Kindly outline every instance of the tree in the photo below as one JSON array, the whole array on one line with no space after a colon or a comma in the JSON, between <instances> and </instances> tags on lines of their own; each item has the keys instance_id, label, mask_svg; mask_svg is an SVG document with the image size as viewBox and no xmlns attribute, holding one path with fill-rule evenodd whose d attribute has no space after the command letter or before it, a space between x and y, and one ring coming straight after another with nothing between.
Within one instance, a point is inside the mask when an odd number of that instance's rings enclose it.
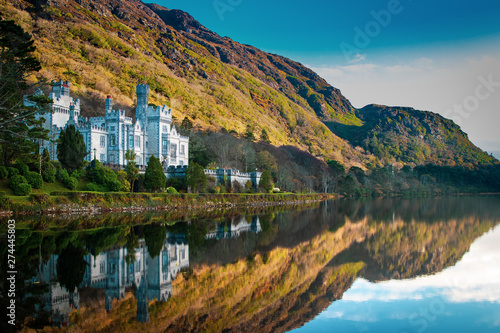
<instances>
[{"instance_id":1,"label":"tree","mask_svg":"<svg viewBox=\"0 0 500 333\"><path fill-rule=\"evenodd\" d=\"M57 150L57 155L58 159L63 167L68 170L69 174L73 171L82 167L84 163L84 159L87 154L86 146L84 142L84 138L74 125L70 125L65 129L63 129L60 133L58 141Z\"/></svg>"},{"instance_id":2,"label":"tree","mask_svg":"<svg viewBox=\"0 0 500 333\"><path fill-rule=\"evenodd\" d=\"M269 170L267 170L262 173L259 183L259 188L261 188L267 192L271 192L274 187L274 183L273 185L271 174Z\"/></svg>"},{"instance_id":3,"label":"tree","mask_svg":"<svg viewBox=\"0 0 500 333\"><path fill-rule=\"evenodd\" d=\"M203 140L195 133L191 133L190 137L189 148L189 161L192 161L202 166L202 167L206 167L208 164L214 160L213 154L209 153L207 149L207 146Z\"/></svg>"},{"instance_id":4,"label":"tree","mask_svg":"<svg viewBox=\"0 0 500 333\"><path fill-rule=\"evenodd\" d=\"M10 164L14 161L20 159L26 162L32 162L39 155L37 140L48 140L48 130L43 129L44 118L36 118L37 113L42 114L50 109L48 104L52 101L42 94L35 94L27 98L29 106L25 105L24 92L29 88L34 88L34 85L30 86L26 80L29 75L41 69L40 63L33 55L35 48L33 39L21 27L10 20L0 20L0 138L1 158L4 165Z\"/></svg>"},{"instance_id":5,"label":"tree","mask_svg":"<svg viewBox=\"0 0 500 333\"><path fill-rule=\"evenodd\" d=\"M342 173L342 175L345 171L345 167L340 163L334 160L329 160L327 163L329 167L329 168L338 173Z\"/></svg>"},{"instance_id":6,"label":"tree","mask_svg":"<svg viewBox=\"0 0 500 333\"><path fill-rule=\"evenodd\" d=\"M275 157L269 152L264 150L264 151L259 152L257 155L257 164L259 169L264 170L268 170L272 173L270 174L274 177L277 177L278 171L278 165Z\"/></svg>"},{"instance_id":7,"label":"tree","mask_svg":"<svg viewBox=\"0 0 500 333\"><path fill-rule=\"evenodd\" d=\"M82 283L87 263L84 259L85 251L82 247L76 247L70 242L64 250L60 253L57 263L57 271L58 279L61 285L65 287L70 293L73 293L76 287Z\"/></svg>"},{"instance_id":8,"label":"tree","mask_svg":"<svg viewBox=\"0 0 500 333\"><path fill-rule=\"evenodd\" d=\"M55 181L56 172L56 168L52 163L50 160L50 155L47 149L45 149L42 155L41 159L42 163L41 164L41 173L44 181L51 183Z\"/></svg>"},{"instance_id":9,"label":"tree","mask_svg":"<svg viewBox=\"0 0 500 333\"><path fill-rule=\"evenodd\" d=\"M185 179L185 183L186 187L190 187L193 192L197 193L203 191L206 187L207 179L203 167L191 161L186 171Z\"/></svg>"},{"instance_id":10,"label":"tree","mask_svg":"<svg viewBox=\"0 0 500 333\"><path fill-rule=\"evenodd\" d=\"M155 192L162 188L164 188L166 184L166 177L164 173L163 168L158 158L152 155L149 160L146 168L144 182L144 187L149 191Z\"/></svg>"},{"instance_id":11,"label":"tree","mask_svg":"<svg viewBox=\"0 0 500 333\"><path fill-rule=\"evenodd\" d=\"M149 257L153 258L157 257L161 252L167 235L167 230L164 225L154 224L150 224L144 226L143 230L145 242L148 249Z\"/></svg>"},{"instance_id":12,"label":"tree","mask_svg":"<svg viewBox=\"0 0 500 333\"><path fill-rule=\"evenodd\" d=\"M139 172L139 170L135 165L136 154L135 152L131 150L127 150L125 157L127 163L125 171L126 171L129 182L130 182L131 192L133 192L134 188L134 184L136 179Z\"/></svg>"},{"instance_id":13,"label":"tree","mask_svg":"<svg viewBox=\"0 0 500 333\"><path fill-rule=\"evenodd\" d=\"M181 123L180 128L182 134L187 135L188 135L193 127L193 122L186 116Z\"/></svg>"},{"instance_id":14,"label":"tree","mask_svg":"<svg viewBox=\"0 0 500 333\"><path fill-rule=\"evenodd\" d=\"M261 138L260 136L261 141L265 142L266 143L271 143L271 142L269 138L269 136L266 130L267 129L262 129L261 134Z\"/></svg>"},{"instance_id":15,"label":"tree","mask_svg":"<svg viewBox=\"0 0 500 333\"><path fill-rule=\"evenodd\" d=\"M253 132L253 128L249 125L247 125L246 130L244 137L249 140L254 141L255 139L254 133Z\"/></svg>"}]
</instances>

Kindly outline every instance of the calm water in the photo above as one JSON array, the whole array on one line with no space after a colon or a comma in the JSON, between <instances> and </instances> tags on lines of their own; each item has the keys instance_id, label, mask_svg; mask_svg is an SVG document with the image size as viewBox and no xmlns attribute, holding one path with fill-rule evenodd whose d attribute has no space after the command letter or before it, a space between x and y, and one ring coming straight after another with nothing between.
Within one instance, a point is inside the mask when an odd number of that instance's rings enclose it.
<instances>
[{"instance_id":1,"label":"calm water","mask_svg":"<svg viewBox=\"0 0 500 333\"><path fill-rule=\"evenodd\" d=\"M16 218L16 314L17 330L27 332L34 329L56 330L60 328L70 332L93 331L121 332L152 331L184 332L189 331L283 332L287 331L308 332L500 332L500 197L467 197L463 198L352 200L328 201L315 206L287 211L262 210L242 212L229 212L210 219L190 219L172 224L166 215L117 215L29 220ZM6 260L2 260L2 309L9 304ZM7 240L2 238L1 249L4 258L8 253ZM2 234L6 236L6 219L2 219Z\"/></svg>"}]
</instances>

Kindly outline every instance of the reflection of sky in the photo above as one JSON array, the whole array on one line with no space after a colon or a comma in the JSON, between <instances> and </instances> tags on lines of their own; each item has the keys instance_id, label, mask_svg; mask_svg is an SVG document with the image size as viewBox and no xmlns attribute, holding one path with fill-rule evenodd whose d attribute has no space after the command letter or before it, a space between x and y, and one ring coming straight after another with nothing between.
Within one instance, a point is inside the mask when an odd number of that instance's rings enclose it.
<instances>
[{"instance_id":1,"label":"reflection of sky","mask_svg":"<svg viewBox=\"0 0 500 333\"><path fill-rule=\"evenodd\" d=\"M406 280L395 280L373 283L361 278L356 280L352 287L343 295L343 299L333 303L320 315L296 331L315 332L347 331L362 332L442 332L448 331L459 332L500 332L500 225L475 241L468 252L456 265L432 276L423 276Z\"/></svg>"}]
</instances>

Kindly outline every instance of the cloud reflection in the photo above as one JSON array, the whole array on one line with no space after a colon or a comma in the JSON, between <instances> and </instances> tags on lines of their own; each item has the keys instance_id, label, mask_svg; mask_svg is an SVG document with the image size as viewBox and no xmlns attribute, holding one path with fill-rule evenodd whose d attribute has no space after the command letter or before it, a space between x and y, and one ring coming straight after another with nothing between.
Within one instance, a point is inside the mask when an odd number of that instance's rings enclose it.
<instances>
[{"instance_id":1,"label":"cloud reflection","mask_svg":"<svg viewBox=\"0 0 500 333\"><path fill-rule=\"evenodd\" d=\"M458 303L471 302L489 302L500 303L500 226L497 226L473 243L468 253L455 266L450 267L435 275L425 276L404 280L393 280L376 283L372 283L362 278L358 279L344 295L343 300L355 302L378 301L388 302L402 300L418 300L426 298L439 296L450 302Z\"/></svg>"}]
</instances>

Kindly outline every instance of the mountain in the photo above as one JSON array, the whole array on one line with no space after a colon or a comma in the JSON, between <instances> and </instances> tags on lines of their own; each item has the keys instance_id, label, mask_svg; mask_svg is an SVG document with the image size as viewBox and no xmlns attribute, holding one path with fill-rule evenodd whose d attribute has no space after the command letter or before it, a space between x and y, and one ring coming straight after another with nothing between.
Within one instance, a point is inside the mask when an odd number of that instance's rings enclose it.
<instances>
[{"instance_id":1,"label":"mountain","mask_svg":"<svg viewBox=\"0 0 500 333\"><path fill-rule=\"evenodd\" d=\"M296 62L220 36L206 28L187 13L153 4L145 4L138 0L21 0L3 2L0 7L5 16L13 19L34 36L38 56L43 68L32 81L44 79L63 79L72 82L72 92L82 100L82 114L90 116L103 114L105 96L111 95L116 104L133 115L136 83L149 83L152 92L151 103L171 105L178 123L186 116L193 120L195 129L207 131L234 131L242 136L249 128L258 135L266 129L273 146L294 146L322 159L333 159L347 166L369 167L397 162L418 164L433 163L452 165L491 163L493 159L472 144L458 126L436 114L405 108L393 108L371 105L357 111L340 92L311 70Z\"/></svg>"},{"instance_id":2,"label":"mountain","mask_svg":"<svg viewBox=\"0 0 500 333\"><path fill-rule=\"evenodd\" d=\"M489 197L476 197L465 200L455 197L446 198L413 200L390 199L363 201L346 200L322 203L319 209L307 209L259 215L262 231L258 233L243 233L237 238L205 240L206 232L225 220L194 220L189 225L177 224L169 229L185 230L189 246L190 269L179 273L172 283L172 297L165 302L152 301L149 306L151 321L147 329L151 331L187 332L285 332L301 326L316 317L335 301L339 300L357 278L363 278L374 282L399 279L408 279L438 273L460 261L476 239L498 225L500 213L496 199ZM123 299L113 301L113 312L104 312L104 293L102 289L91 305L81 294L81 306L69 320L83 331L105 331L136 332L145 329L144 324L136 322L137 300L129 294ZM29 253L38 253L38 245L32 246ZM69 237L70 233L62 231L57 237ZM104 227L103 235L110 236ZM44 237L55 237L53 233Z\"/></svg>"},{"instance_id":3,"label":"mountain","mask_svg":"<svg viewBox=\"0 0 500 333\"><path fill-rule=\"evenodd\" d=\"M399 161L405 164L413 163L418 165L428 163L439 165L463 165L486 164L491 163L493 159L469 141L467 134L460 130L459 126L452 121L432 112L415 110L409 107L393 107L371 104L356 111L356 116L363 121L363 126L355 126L338 123L327 123L330 129L339 136L347 140L354 146L360 146L386 162Z\"/></svg>"}]
</instances>

